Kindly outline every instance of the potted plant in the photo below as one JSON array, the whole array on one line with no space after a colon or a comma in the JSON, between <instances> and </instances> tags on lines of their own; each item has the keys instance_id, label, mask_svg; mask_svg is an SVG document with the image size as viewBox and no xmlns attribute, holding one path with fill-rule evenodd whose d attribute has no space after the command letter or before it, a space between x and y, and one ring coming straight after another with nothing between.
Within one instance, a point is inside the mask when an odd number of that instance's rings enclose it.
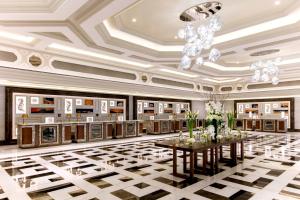
<instances>
[{"instance_id":1,"label":"potted plant","mask_svg":"<svg viewBox=\"0 0 300 200\"><path fill-rule=\"evenodd\" d=\"M187 111L185 117L187 121L187 124L189 132L189 137L192 138L193 138L193 129L196 122L197 116L198 118L198 114L197 112Z\"/></svg>"},{"instance_id":2,"label":"potted plant","mask_svg":"<svg viewBox=\"0 0 300 200\"><path fill-rule=\"evenodd\" d=\"M234 123L235 119L234 114L233 112L229 112L225 115L227 115L227 120L228 128L230 128L232 130L234 127Z\"/></svg>"}]
</instances>

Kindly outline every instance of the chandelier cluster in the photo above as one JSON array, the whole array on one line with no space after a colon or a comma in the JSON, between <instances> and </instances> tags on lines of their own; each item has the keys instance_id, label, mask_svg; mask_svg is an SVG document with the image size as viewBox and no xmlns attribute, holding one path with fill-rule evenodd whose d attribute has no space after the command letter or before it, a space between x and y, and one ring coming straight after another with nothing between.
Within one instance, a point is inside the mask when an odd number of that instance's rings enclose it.
<instances>
[{"instance_id":1,"label":"chandelier cluster","mask_svg":"<svg viewBox=\"0 0 300 200\"><path fill-rule=\"evenodd\" d=\"M204 59L200 55L203 49L210 49L212 45L215 32L219 31L222 25L218 16L212 16L205 24L199 26L199 27L195 28L191 22L188 22L184 28L178 31L178 37L185 40L186 42L182 51L183 55L181 59L180 67L186 70L191 68L192 59L196 57L196 64L200 66L204 63ZM220 51L216 48L212 48L209 54L209 60L214 63L221 55Z\"/></svg>"},{"instance_id":2,"label":"chandelier cluster","mask_svg":"<svg viewBox=\"0 0 300 200\"><path fill-rule=\"evenodd\" d=\"M279 69L277 65L282 61L280 60L282 59L278 58L274 60L260 61L254 63L250 65L250 70L254 71L254 75L252 77L252 81L255 82L264 81L262 82L267 82L271 80L273 85L277 85L279 82Z\"/></svg>"}]
</instances>

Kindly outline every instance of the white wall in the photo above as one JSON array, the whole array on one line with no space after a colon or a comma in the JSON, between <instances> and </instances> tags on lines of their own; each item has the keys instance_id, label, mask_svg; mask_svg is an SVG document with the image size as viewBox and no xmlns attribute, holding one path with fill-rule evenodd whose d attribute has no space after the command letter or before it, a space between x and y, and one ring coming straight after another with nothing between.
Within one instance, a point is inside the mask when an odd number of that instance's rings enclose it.
<instances>
[{"instance_id":1,"label":"white wall","mask_svg":"<svg viewBox=\"0 0 300 200\"><path fill-rule=\"evenodd\" d=\"M227 112L234 112L234 101L232 100L226 100L224 103L224 111Z\"/></svg>"},{"instance_id":2,"label":"white wall","mask_svg":"<svg viewBox=\"0 0 300 200\"><path fill-rule=\"evenodd\" d=\"M205 107L205 102L203 101L199 101L193 100L192 103L192 111L197 112L199 112L199 117L197 118L202 119L204 119L206 115L205 112L206 114Z\"/></svg>"},{"instance_id":3,"label":"white wall","mask_svg":"<svg viewBox=\"0 0 300 200\"><path fill-rule=\"evenodd\" d=\"M0 140L4 140L5 138L5 88L4 86L0 86Z\"/></svg>"}]
</instances>

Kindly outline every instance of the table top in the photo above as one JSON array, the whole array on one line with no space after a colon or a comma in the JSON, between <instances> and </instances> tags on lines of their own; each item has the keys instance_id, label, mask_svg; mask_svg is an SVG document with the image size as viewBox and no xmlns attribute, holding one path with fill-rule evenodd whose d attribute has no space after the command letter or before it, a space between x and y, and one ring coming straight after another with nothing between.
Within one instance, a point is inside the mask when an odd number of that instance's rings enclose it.
<instances>
[{"instance_id":1,"label":"table top","mask_svg":"<svg viewBox=\"0 0 300 200\"><path fill-rule=\"evenodd\" d=\"M241 142L249 139L254 137L256 136L249 136L247 137L236 137L228 139L225 138L220 140L221 141L213 142L214 141L206 142L199 142L189 143L185 140L181 142L180 142L178 138L168 139L161 141L155 142L155 146L163 147L167 148L171 148L171 149L175 148L179 150L183 150L196 152L200 152L208 149L213 148L224 145L229 145L235 143Z\"/></svg>"}]
</instances>

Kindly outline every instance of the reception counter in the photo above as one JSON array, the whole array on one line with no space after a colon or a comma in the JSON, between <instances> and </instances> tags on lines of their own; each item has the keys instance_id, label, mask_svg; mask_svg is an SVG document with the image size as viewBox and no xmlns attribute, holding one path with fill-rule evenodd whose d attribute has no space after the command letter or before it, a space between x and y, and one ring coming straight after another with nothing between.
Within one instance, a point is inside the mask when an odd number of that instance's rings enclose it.
<instances>
[{"instance_id":1,"label":"reception counter","mask_svg":"<svg viewBox=\"0 0 300 200\"><path fill-rule=\"evenodd\" d=\"M272 132L279 132L283 133L287 132L287 120L285 119L236 119L235 122L235 129L238 129L248 131L253 131Z\"/></svg>"},{"instance_id":2,"label":"reception counter","mask_svg":"<svg viewBox=\"0 0 300 200\"><path fill-rule=\"evenodd\" d=\"M40 123L18 124L18 141L19 147L23 148L27 148L44 146L48 146L72 143L89 142L103 140L107 139L122 138L142 136L143 132L143 121L137 120L129 120L127 121L106 121L84 122L66 122L46 124L47 123Z\"/></svg>"}]
</instances>

